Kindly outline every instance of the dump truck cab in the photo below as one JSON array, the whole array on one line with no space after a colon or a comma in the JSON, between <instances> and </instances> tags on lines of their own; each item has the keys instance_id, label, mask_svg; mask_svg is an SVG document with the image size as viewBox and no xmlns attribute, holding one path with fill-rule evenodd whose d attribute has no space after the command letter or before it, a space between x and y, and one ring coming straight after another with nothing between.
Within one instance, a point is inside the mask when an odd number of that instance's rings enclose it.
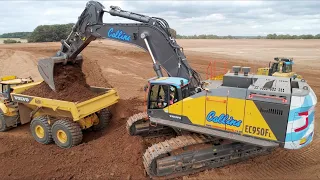
<instances>
[{"instance_id":1,"label":"dump truck cab","mask_svg":"<svg viewBox=\"0 0 320 180\"><path fill-rule=\"evenodd\" d=\"M11 101L10 92L11 94L11 88L16 86L19 85L25 84L33 82L33 79L31 77L27 78L19 78L15 76L7 76L0 78L0 88L1 86L0 94L1 100L6 100Z\"/></svg>"},{"instance_id":2,"label":"dump truck cab","mask_svg":"<svg viewBox=\"0 0 320 180\"><path fill-rule=\"evenodd\" d=\"M10 95L12 92L12 88L16 86L31 83L34 81L31 77L27 78L19 78L15 76L6 76L0 78L0 128L0 132L6 131L7 130L12 127L16 127L18 123L20 123L19 115L18 110L18 105L17 103L12 101L12 99Z\"/></svg>"}]
</instances>

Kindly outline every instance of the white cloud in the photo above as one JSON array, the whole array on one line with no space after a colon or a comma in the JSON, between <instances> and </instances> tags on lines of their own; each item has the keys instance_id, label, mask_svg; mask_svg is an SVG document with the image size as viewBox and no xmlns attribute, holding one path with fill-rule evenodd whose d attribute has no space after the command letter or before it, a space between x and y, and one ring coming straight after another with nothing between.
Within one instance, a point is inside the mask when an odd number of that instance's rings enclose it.
<instances>
[{"instance_id":1,"label":"white cloud","mask_svg":"<svg viewBox=\"0 0 320 180\"><path fill-rule=\"evenodd\" d=\"M297 26L292 27L293 30L301 30L301 27Z\"/></svg>"},{"instance_id":2,"label":"white cloud","mask_svg":"<svg viewBox=\"0 0 320 180\"><path fill-rule=\"evenodd\" d=\"M189 18L182 19L184 20L182 21L189 22L199 22L214 21L220 21L225 19L224 15L220 14L210 14L206 16L193 17Z\"/></svg>"},{"instance_id":3,"label":"white cloud","mask_svg":"<svg viewBox=\"0 0 320 180\"><path fill-rule=\"evenodd\" d=\"M254 29L262 27L264 26L260 25L254 25L250 27Z\"/></svg>"},{"instance_id":4,"label":"white cloud","mask_svg":"<svg viewBox=\"0 0 320 180\"><path fill-rule=\"evenodd\" d=\"M320 1L269 1L264 1L100 1L108 10L110 5L115 5L121 7L122 9L152 16L160 17L166 19L172 28L175 28L179 34L187 34L185 35L200 34L235 35L262 35L280 32L287 34L316 34L320 33ZM8 32L27 31L31 31L40 24L50 24L75 23L86 5L86 1L66 1L56 0L46 1L1 1L0 12L0 34ZM122 23L132 22L132 21L117 17L110 16L106 12L104 19L104 23L113 23L117 22Z\"/></svg>"}]
</instances>

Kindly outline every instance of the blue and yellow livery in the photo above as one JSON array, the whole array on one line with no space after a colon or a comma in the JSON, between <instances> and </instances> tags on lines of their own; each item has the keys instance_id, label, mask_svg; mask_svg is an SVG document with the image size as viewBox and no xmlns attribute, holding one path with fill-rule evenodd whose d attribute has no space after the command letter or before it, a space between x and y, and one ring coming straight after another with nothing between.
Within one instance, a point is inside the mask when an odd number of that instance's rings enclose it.
<instances>
[{"instance_id":1,"label":"blue and yellow livery","mask_svg":"<svg viewBox=\"0 0 320 180\"><path fill-rule=\"evenodd\" d=\"M307 83L302 79L296 79L284 77L277 77L258 75L231 73L224 74L223 81L213 80L204 81L203 91L192 94L188 86L188 82L186 79L173 77L159 78L150 80L149 94L148 113L151 121L155 123L199 133L204 134L211 135L260 146L275 146L279 145L288 149L299 149L309 144L312 140L314 132L314 108L317 102L316 95Z\"/></svg>"}]
</instances>

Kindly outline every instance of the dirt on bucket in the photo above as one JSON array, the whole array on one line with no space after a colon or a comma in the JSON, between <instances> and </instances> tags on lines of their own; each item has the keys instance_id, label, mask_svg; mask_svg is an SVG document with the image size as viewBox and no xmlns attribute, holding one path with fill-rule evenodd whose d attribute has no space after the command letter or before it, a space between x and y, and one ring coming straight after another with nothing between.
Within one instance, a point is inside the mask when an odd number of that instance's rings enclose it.
<instances>
[{"instance_id":1,"label":"dirt on bucket","mask_svg":"<svg viewBox=\"0 0 320 180\"><path fill-rule=\"evenodd\" d=\"M77 102L81 102L95 97L100 95L102 93L98 93L91 91L90 86L86 83L86 78L79 64L69 64L65 65L61 64L56 64L54 71L54 79L56 91L51 90L51 88L44 82L25 91L23 94L31 96L41 97L46 98L66 101Z\"/></svg>"}]
</instances>

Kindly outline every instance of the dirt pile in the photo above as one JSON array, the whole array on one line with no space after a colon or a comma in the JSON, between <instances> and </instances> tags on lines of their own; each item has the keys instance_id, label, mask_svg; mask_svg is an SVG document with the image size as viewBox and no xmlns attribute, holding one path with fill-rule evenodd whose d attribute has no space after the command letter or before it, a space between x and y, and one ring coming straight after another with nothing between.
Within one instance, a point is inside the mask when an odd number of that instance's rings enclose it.
<instances>
[{"instance_id":1,"label":"dirt pile","mask_svg":"<svg viewBox=\"0 0 320 180\"><path fill-rule=\"evenodd\" d=\"M68 65L56 64L54 71L54 79L55 83L56 91L52 91L50 87L44 82L40 84L25 91L23 94L27 95L40 97L67 101L76 102L81 102L95 97L101 94L90 91L90 86L86 83L86 78L82 71L81 66L77 64L72 65L66 64Z\"/></svg>"}]
</instances>

